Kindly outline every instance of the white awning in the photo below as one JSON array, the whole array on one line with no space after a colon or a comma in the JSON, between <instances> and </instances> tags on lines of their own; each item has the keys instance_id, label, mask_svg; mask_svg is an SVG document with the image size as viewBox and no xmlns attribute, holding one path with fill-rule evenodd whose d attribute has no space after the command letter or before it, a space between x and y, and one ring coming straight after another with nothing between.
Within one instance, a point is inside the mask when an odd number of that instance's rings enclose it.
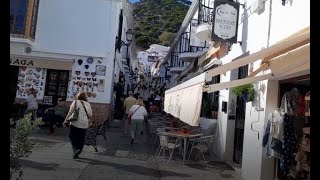
<instances>
[{"instance_id":1,"label":"white awning","mask_svg":"<svg viewBox=\"0 0 320 180\"><path fill-rule=\"evenodd\" d=\"M205 72L185 82L170 89L165 92L164 111L170 114L184 122L192 126L198 126L199 124L201 108L202 98L203 87L205 80Z\"/></svg>"},{"instance_id":2,"label":"white awning","mask_svg":"<svg viewBox=\"0 0 320 180\"><path fill-rule=\"evenodd\" d=\"M164 110L184 122L192 126L198 126L200 117L202 94L203 91L212 92L221 90L268 79L277 79L289 75L292 73L308 72L310 69L310 31L307 30L280 42L268 48L244 57L210 70L183 83L175 87L170 89L165 92L165 99ZM253 74L255 75L247 77L247 78L211 85L205 88L204 85L205 81L210 82L214 76L219 75L232 70L256 61L261 59L268 60L259 68ZM268 70L261 75L255 76L263 70Z\"/></svg>"},{"instance_id":3,"label":"white awning","mask_svg":"<svg viewBox=\"0 0 320 180\"><path fill-rule=\"evenodd\" d=\"M303 71L306 72L306 70L310 69L310 44L304 46L290 52L286 54L273 59L269 62L268 66L271 71L269 73L262 75L252 77L248 77L243 79L235 80L229 82L225 82L217 84L211 85L208 87L203 90L209 93L222 90L223 89L235 87L260 81L268 79L275 79L285 75L289 75L289 73L298 73Z\"/></svg>"}]
</instances>

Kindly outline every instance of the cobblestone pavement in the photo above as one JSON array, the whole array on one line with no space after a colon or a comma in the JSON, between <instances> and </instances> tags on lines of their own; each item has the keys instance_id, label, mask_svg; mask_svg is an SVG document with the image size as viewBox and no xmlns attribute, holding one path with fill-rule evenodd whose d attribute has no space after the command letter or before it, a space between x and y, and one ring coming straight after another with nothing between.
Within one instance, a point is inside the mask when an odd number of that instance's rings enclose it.
<instances>
[{"instance_id":1,"label":"cobblestone pavement","mask_svg":"<svg viewBox=\"0 0 320 180\"><path fill-rule=\"evenodd\" d=\"M85 146L83 152L77 160L72 159L72 149L68 137L68 128L59 128L54 136L47 136L47 130L40 129L30 137L36 142L32 153L29 157L21 160L23 167L25 180L89 180L102 180L111 179L120 180L125 179L154 180L152 179L173 180L177 179L187 180L191 179L212 180L241 180L240 175L232 168L223 162L217 161L209 162L207 166L194 162L188 162L183 167L181 159L178 155L168 164L160 158L154 156L156 150L152 150L152 143L150 138L146 138L144 142L134 145L129 144L130 139L121 133L119 126L119 122L115 120L107 131L107 141L104 140L102 136L99 136L97 142L99 152L95 152L93 147Z\"/></svg>"}]
</instances>

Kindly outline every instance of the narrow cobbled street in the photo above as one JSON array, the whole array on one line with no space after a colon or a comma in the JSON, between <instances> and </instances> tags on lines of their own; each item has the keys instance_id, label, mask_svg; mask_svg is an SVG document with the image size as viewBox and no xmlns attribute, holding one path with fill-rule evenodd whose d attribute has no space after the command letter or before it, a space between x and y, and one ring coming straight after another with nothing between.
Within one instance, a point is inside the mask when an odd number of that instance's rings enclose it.
<instances>
[{"instance_id":1,"label":"narrow cobbled street","mask_svg":"<svg viewBox=\"0 0 320 180\"><path fill-rule=\"evenodd\" d=\"M134 145L130 145L128 137L120 132L119 121L115 120L107 131L107 141L101 136L97 136L98 152L95 152L94 147L85 146L84 151L77 160L72 159L72 149L68 137L68 128L59 128L54 136L46 136L47 129L40 129L30 137L36 142L32 154L27 158L22 159L22 163L23 167L25 180L55 180L59 179L64 180L91 180L114 179L118 180L127 179L137 179L141 180L148 179L184 179L219 180L226 179L230 180L241 179L239 174L232 168L223 162L217 161L209 162L207 166L196 163L187 162L185 166L182 165L181 157L177 156L169 164L162 160L161 155L158 159L154 156L156 148L152 150L152 142L150 137L146 143L142 143Z\"/></svg>"}]
</instances>

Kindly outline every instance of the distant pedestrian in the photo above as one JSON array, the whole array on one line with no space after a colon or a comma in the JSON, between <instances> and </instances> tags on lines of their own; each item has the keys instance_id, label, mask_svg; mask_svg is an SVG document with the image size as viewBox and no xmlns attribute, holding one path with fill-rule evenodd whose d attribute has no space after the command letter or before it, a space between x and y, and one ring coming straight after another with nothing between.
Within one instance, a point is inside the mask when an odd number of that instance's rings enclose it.
<instances>
[{"instance_id":1,"label":"distant pedestrian","mask_svg":"<svg viewBox=\"0 0 320 180\"><path fill-rule=\"evenodd\" d=\"M124 104L123 105L125 109L125 115L123 120L122 121L122 127L124 131L124 134L127 134L127 130L128 126L127 128L126 123L128 117L129 111L132 106L136 104L137 100L137 99L133 97L133 92L131 91L128 92L129 97L128 97L124 100Z\"/></svg>"},{"instance_id":2,"label":"distant pedestrian","mask_svg":"<svg viewBox=\"0 0 320 180\"><path fill-rule=\"evenodd\" d=\"M85 92L80 92L77 96L75 102L74 100L70 106L70 109L63 124L65 126L69 124L70 124L70 131L69 136L72 146L74 154L73 153L73 158L76 159L81 153L83 149L85 140L86 130L89 126L89 119L92 115L92 111L91 106L87 99L87 96ZM75 112L75 108L79 110L78 119L70 122L70 119L71 115Z\"/></svg>"},{"instance_id":3,"label":"distant pedestrian","mask_svg":"<svg viewBox=\"0 0 320 180\"><path fill-rule=\"evenodd\" d=\"M29 93L28 97L26 101L27 101L27 108L25 114L31 113L32 115L32 120L36 120L37 118L38 102L37 104L36 95L37 93L35 89L34 88L30 88L28 93Z\"/></svg>"},{"instance_id":4,"label":"distant pedestrian","mask_svg":"<svg viewBox=\"0 0 320 180\"><path fill-rule=\"evenodd\" d=\"M136 105L133 105L130 110L129 112L129 116L131 116L131 121L128 122L129 126L130 126L131 144L133 144L136 137L140 135L143 130L145 117L147 116L147 112L144 106L143 100L142 98L138 98Z\"/></svg>"}]
</instances>

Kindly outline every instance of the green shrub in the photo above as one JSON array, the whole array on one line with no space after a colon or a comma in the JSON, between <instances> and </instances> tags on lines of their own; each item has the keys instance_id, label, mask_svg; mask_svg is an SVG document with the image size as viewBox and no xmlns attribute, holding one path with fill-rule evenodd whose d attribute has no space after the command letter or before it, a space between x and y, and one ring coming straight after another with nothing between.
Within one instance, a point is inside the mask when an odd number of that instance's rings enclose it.
<instances>
[{"instance_id":1,"label":"green shrub","mask_svg":"<svg viewBox=\"0 0 320 180\"><path fill-rule=\"evenodd\" d=\"M21 168L21 166L19 162L19 159L24 157L28 157L32 151L33 146L34 144L28 137L28 135L34 131L38 126L38 125L42 125L43 123L41 118L36 119L35 121L31 121L31 114L27 114L29 115L25 115L22 119L18 120L16 125L14 128L10 128L10 179L17 176L17 179L21 179L23 172ZM12 120L10 120L10 124L13 124Z\"/></svg>"},{"instance_id":2,"label":"green shrub","mask_svg":"<svg viewBox=\"0 0 320 180\"><path fill-rule=\"evenodd\" d=\"M253 84L247 84L240 86L233 88L232 87L232 91L235 95L240 96L241 96L245 93L247 93L247 99L248 101L252 101L254 97L254 89Z\"/></svg>"}]
</instances>

